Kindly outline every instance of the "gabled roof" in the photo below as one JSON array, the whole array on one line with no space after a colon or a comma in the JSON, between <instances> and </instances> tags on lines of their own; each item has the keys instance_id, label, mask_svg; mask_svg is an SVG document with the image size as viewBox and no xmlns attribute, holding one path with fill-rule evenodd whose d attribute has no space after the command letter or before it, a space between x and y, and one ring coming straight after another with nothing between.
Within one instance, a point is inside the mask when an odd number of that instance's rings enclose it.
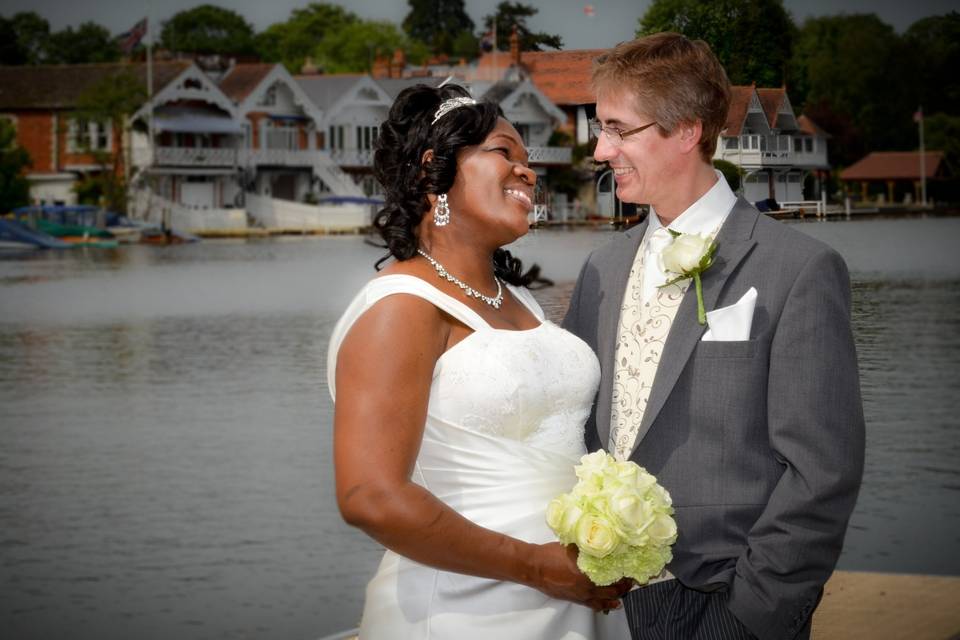
<instances>
[{"instance_id":1,"label":"gabled roof","mask_svg":"<svg viewBox=\"0 0 960 640\"><path fill-rule=\"evenodd\" d=\"M833 137L825 131L811 119L805 115L801 115L797 118L799 129L800 131L810 135L822 137L828 139Z\"/></svg>"},{"instance_id":2,"label":"gabled roof","mask_svg":"<svg viewBox=\"0 0 960 640\"><path fill-rule=\"evenodd\" d=\"M916 151L910 152L872 152L840 173L841 180L902 180L909 179L916 180L920 178L920 153ZM924 155L924 169L927 178L943 177L937 173L946 168L943 159L943 151L926 151Z\"/></svg>"},{"instance_id":3,"label":"gabled roof","mask_svg":"<svg viewBox=\"0 0 960 640\"><path fill-rule=\"evenodd\" d=\"M367 76L363 74L321 74L317 75L298 75L293 77L314 104L326 114L331 106L354 86Z\"/></svg>"},{"instance_id":4,"label":"gabled roof","mask_svg":"<svg viewBox=\"0 0 960 640\"><path fill-rule=\"evenodd\" d=\"M236 103L242 102L263 80L270 72L276 64L266 63L236 63L219 82L220 89Z\"/></svg>"},{"instance_id":5,"label":"gabled roof","mask_svg":"<svg viewBox=\"0 0 960 640\"><path fill-rule=\"evenodd\" d=\"M409 87L419 84L425 84L432 87L438 87L446 78L439 76L425 76L423 77L395 78L376 78L375 82L382 87L385 92L394 100L400 92Z\"/></svg>"},{"instance_id":6,"label":"gabled roof","mask_svg":"<svg viewBox=\"0 0 960 640\"><path fill-rule=\"evenodd\" d=\"M103 63L95 64L24 66L0 66L0 110L40 109L47 110L74 109L81 95L104 80L120 73L130 72L146 86L146 65L141 63ZM153 75L154 93L159 92L191 65L192 61L165 61L153 63Z\"/></svg>"},{"instance_id":7,"label":"gabled roof","mask_svg":"<svg viewBox=\"0 0 960 640\"><path fill-rule=\"evenodd\" d=\"M229 73L221 84L222 90L225 82L233 93L231 97L237 102L239 115L245 115L254 111L270 111L270 107L264 103L264 99L273 86L283 85L290 91L293 103L315 122L317 126L321 126L324 112L307 93L302 85L280 64L263 64L234 65L241 68L234 82L229 82L234 73Z\"/></svg>"},{"instance_id":8,"label":"gabled roof","mask_svg":"<svg viewBox=\"0 0 960 640\"><path fill-rule=\"evenodd\" d=\"M786 96L786 92L784 88L757 88L756 90L765 116L766 116L768 124L771 128L776 128L778 114Z\"/></svg>"},{"instance_id":9,"label":"gabled roof","mask_svg":"<svg viewBox=\"0 0 960 640\"><path fill-rule=\"evenodd\" d=\"M756 92L755 86L731 86L731 102L728 110L726 124L722 135L729 136L739 136L742 132L744 122L752 99Z\"/></svg>"},{"instance_id":10,"label":"gabled roof","mask_svg":"<svg viewBox=\"0 0 960 640\"><path fill-rule=\"evenodd\" d=\"M215 110L219 110L233 118L237 117L237 106L220 89L214 81L197 66L191 62L177 76L172 79L161 89L155 92L152 98L144 103L132 116L133 121L145 117L151 110L174 105L185 102L202 103Z\"/></svg>"}]
</instances>

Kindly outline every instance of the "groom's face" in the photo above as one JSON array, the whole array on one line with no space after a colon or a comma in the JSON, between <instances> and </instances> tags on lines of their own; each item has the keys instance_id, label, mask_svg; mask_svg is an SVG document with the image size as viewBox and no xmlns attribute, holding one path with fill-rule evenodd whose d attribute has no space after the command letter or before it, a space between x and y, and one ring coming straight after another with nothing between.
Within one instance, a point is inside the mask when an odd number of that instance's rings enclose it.
<instances>
[{"instance_id":1,"label":"groom's face","mask_svg":"<svg viewBox=\"0 0 960 640\"><path fill-rule=\"evenodd\" d=\"M620 144L605 133L600 134L594 154L594 159L599 162L607 162L613 170L617 185L617 197L624 202L657 205L662 194L668 191L675 165L674 151L671 137L665 137L658 126L653 126L624 138ZM604 92L597 97L597 118L603 126L624 131L629 131L655 121L627 94L614 92Z\"/></svg>"}]
</instances>

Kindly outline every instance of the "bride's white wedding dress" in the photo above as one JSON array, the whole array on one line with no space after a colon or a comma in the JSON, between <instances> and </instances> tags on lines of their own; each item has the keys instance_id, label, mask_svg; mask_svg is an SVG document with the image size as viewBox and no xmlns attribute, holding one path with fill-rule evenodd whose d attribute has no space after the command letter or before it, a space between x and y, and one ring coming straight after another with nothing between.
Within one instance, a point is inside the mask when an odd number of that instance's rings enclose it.
<instances>
[{"instance_id":1,"label":"bride's white wedding dress","mask_svg":"<svg viewBox=\"0 0 960 640\"><path fill-rule=\"evenodd\" d=\"M591 349L576 337L544 319L543 311L525 288L508 288L542 323L536 328L522 331L493 329L470 308L419 278L406 275L386 275L371 280L354 299L333 331L327 365L328 384L334 398L337 351L354 321L378 301L392 294L414 295L427 300L474 331L442 355L434 368L424 435L412 479L473 523L535 544L557 540L545 522L545 509L550 499L570 490L577 481L572 468L585 452L583 430L599 381L599 364ZM444 639L479 640L535 639L550 640L629 636L621 609L603 617L585 606L550 598L534 589L516 584L438 570L387 551L374 578L368 584L360 634L362 640Z\"/></svg>"}]
</instances>

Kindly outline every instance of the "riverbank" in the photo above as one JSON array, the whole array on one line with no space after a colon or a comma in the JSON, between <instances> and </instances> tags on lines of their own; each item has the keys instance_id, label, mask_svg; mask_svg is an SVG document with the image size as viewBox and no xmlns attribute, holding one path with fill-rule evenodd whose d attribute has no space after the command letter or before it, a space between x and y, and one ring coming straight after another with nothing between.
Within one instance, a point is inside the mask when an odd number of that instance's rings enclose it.
<instances>
[{"instance_id":1,"label":"riverbank","mask_svg":"<svg viewBox=\"0 0 960 640\"><path fill-rule=\"evenodd\" d=\"M956 640L960 635L960 577L862 572L836 571L826 585L824 596L814 616L812 640Z\"/></svg>"}]
</instances>

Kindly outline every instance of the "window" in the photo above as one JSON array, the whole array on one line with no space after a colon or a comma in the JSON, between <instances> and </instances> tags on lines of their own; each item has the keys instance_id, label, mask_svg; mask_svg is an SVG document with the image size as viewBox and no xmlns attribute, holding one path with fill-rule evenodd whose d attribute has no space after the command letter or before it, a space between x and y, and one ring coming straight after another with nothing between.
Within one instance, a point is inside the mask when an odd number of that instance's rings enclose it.
<instances>
[{"instance_id":1,"label":"window","mask_svg":"<svg viewBox=\"0 0 960 640\"><path fill-rule=\"evenodd\" d=\"M356 148L360 150L371 150L377 139L378 133L378 127L374 126L358 126L356 129Z\"/></svg>"},{"instance_id":2,"label":"window","mask_svg":"<svg viewBox=\"0 0 960 640\"><path fill-rule=\"evenodd\" d=\"M739 148L739 139L736 137L724 137L724 148L730 150L735 150Z\"/></svg>"},{"instance_id":3,"label":"window","mask_svg":"<svg viewBox=\"0 0 960 640\"><path fill-rule=\"evenodd\" d=\"M802 149L803 143L803 139L796 136L793 140L793 150L796 154L802 152L803 148Z\"/></svg>"},{"instance_id":4,"label":"window","mask_svg":"<svg viewBox=\"0 0 960 640\"><path fill-rule=\"evenodd\" d=\"M69 120L68 131L68 152L79 153L90 151L108 151L111 146L111 129L108 123L78 118L73 118Z\"/></svg>"},{"instance_id":5,"label":"window","mask_svg":"<svg viewBox=\"0 0 960 640\"><path fill-rule=\"evenodd\" d=\"M295 122L273 120L268 122L267 131L267 143L266 147L270 149L280 149L295 150L299 149L299 133L297 125Z\"/></svg>"},{"instance_id":6,"label":"window","mask_svg":"<svg viewBox=\"0 0 960 640\"><path fill-rule=\"evenodd\" d=\"M330 149L343 149L344 145L344 126L330 126L328 132L329 134L327 142L327 147Z\"/></svg>"},{"instance_id":7,"label":"window","mask_svg":"<svg viewBox=\"0 0 960 640\"><path fill-rule=\"evenodd\" d=\"M812 153L814 149L814 140L811 138L807 138L805 141L805 149L807 153Z\"/></svg>"}]
</instances>

